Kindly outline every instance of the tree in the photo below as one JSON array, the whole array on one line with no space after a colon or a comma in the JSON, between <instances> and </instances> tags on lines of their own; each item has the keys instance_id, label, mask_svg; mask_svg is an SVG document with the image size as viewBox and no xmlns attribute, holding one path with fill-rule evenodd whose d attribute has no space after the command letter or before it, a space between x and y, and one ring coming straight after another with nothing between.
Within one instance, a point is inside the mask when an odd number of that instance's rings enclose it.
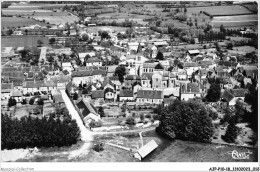
<instances>
[{"instance_id":1,"label":"tree","mask_svg":"<svg viewBox=\"0 0 260 172\"><path fill-rule=\"evenodd\" d=\"M136 122L134 117L128 117L126 120L126 124L129 125L133 126L136 125Z\"/></svg>"},{"instance_id":2,"label":"tree","mask_svg":"<svg viewBox=\"0 0 260 172\"><path fill-rule=\"evenodd\" d=\"M29 104L32 105L34 104L35 99L33 97L29 100Z\"/></svg>"},{"instance_id":3,"label":"tree","mask_svg":"<svg viewBox=\"0 0 260 172\"><path fill-rule=\"evenodd\" d=\"M53 63L54 61L53 55L52 57L51 55L48 59L48 62Z\"/></svg>"},{"instance_id":4,"label":"tree","mask_svg":"<svg viewBox=\"0 0 260 172\"><path fill-rule=\"evenodd\" d=\"M51 114L48 120L44 117L40 119L38 118L33 118L30 116L25 116L20 118L20 119L9 116L2 113L1 116L1 150L7 149L28 148L40 147L69 146L76 143L80 135L79 129L75 121L70 119L67 117L63 120L58 119L60 118L54 119Z\"/></svg>"},{"instance_id":5,"label":"tree","mask_svg":"<svg viewBox=\"0 0 260 172\"><path fill-rule=\"evenodd\" d=\"M38 39L37 42L38 46L40 47L44 44L42 40Z\"/></svg>"},{"instance_id":6,"label":"tree","mask_svg":"<svg viewBox=\"0 0 260 172\"><path fill-rule=\"evenodd\" d=\"M212 102L217 102L220 98L221 94L221 90L220 85L216 84L211 84L210 88L208 90L207 95L206 97L207 101Z\"/></svg>"},{"instance_id":7,"label":"tree","mask_svg":"<svg viewBox=\"0 0 260 172\"><path fill-rule=\"evenodd\" d=\"M164 58L162 52L159 51L157 54L156 59L159 60L164 60Z\"/></svg>"},{"instance_id":8,"label":"tree","mask_svg":"<svg viewBox=\"0 0 260 172\"><path fill-rule=\"evenodd\" d=\"M239 132L239 128L237 126L236 127L234 123L232 123L228 125L225 135L223 136L222 137L223 140L229 143L234 143L236 138L237 138Z\"/></svg>"},{"instance_id":9,"label":"tree","mask_svg":"<svg viewBox=\"0 0 260 172\"><path fill-rule=\"evenodd\" d=\"M156 26L159 27L160 27L160 26L162 22L163 21L160 20L156 21Z\"/></svg>"},{"instance_id":10,"label":"tree","mask_svg":"<svg viewBox=\"0 0 260 172\"><path fill-rule=\"evenodd\" d=\"M7 30L6 34L8 35L12 35L13 33L14 32L10 29L8 30Z\"/></svg>"},{"instance_id":11,"label":"tree","mask_svg":"<svg viewBox=\"0 0 260 172\"><path fill-rule=\"evenodd\" d=\"M99 113L101 117L105 117L105 115L104 110L102 106L100 106L98 110L98 114Z\"/></svg>"},{"instance_id":12,"label":"tree","mask_svg":"<svg viewBox=\"0 0 260 172\"><path fill-rule=\"evenodd\" d=\"M88 42L89 38L88 34L83 34L82 36L82 40L86 42L87 40Z\"/></svg>"},{"instance_id":13,"label":"tree","mask_svg":"<svg viewBox=\"0 0 260 172\"><path fill-rule=\"evenodd\" d=\"M23 99L21 103L23 105L27 104L27 100L25 99Z\"/></svg>"},{"instance_id":14,"label":"tree","mask_svg":"<svg viewBox=\"0 0 260 172\"><path fill-rule=\"evenodd\" d=\"M50 44L54 44L56 40L54 39L56 38L50 38L49 42Z\"/></svg>"},{"instance_id":15,"label":"tree","mask_svg":"<svg viewBox=\"0 0 260 172\"><path fill-rule=\"evenodd\" d=\"M126 74L126 68L123 66L118 66L115 71L114 75L119 77L119 80L122 84L124 81L124 77Z\"/></svg>"},{"instance_id":16,"label":"tree","mask_svg":"<svg viewBox=\"0 0 260 172\"><path fill-rule=\"evenodd\" d=\"M214 43L217 51L220 52L221 51L221 47L218 42L216 42Z\"/></svg>"},{"instance_id":17,"label":"tree","mask_svg":"<svg viewBox=\"0 0 260 172\"><path fill-rule=\"evenodd\" d=\"M11 97L10 99L9 97L8 103L8 107L15 106L17 103L15 99Z\"/></svg>"},{"instance_id":18,"label":"tree","mask_svg":"<svg viewBox=\"0 0 260 172\"><path fill-rule=\"evenodd\" d=\"M43 106L44 105L44 101L41 97L38 101L38 105Z\"/></svg>"},{"instance_id":19,"label":"tree","mask_svg":"<svg viewBox=\"0 0 260 172\"><path fill-rule=\"evenodd\" d=\"M243 105L243 103L238 99L236 102L235 106L235 110L236 122L241 122L244 117L244 113L245 111Z\"/></svg>"},{"instance_id":20,"label":"tree","mask_svg":"<svg viewBox=\"0 0 260 172\"><path fill-rule=\"evenodd\" d=\"M168 106L163 108L158 114L159 122L160 120L160 125L156 128L156 132L165 137L171 139L178 139L192 141L210 143L214 132L214 128L212 123L212 119L209 116L208 112L203 105L198 102L194 101L181 101L177 100Z\"/></svg>"},{"instance_id":21,"label":"tree","mask_svg":"<svg viewBox=\"0 0 260 172\"><path fill-rule=\"evenodd\" d=\"M73 95L73 100L77 100L78 98L78 94L75 92Z\"/></svg>"},{"instance_id":22,"label":"tree","mask_svg":"<svg viewBox=\"0 0 260 172\"><path fill-rule=\"evenodd\" d=\"M226 45L227 49L228 49L232 50L233 48L233 43L229 41L225 43L227 44Z\"/></svg>"},{"instance_id":23,"label":"tree","mask_svg":"<svg viewBox=\"0 0 260 172\"><path fill-rule=\"evenodd\" d=\"M143 121L145 117L144 114L140 114L140 120Z\"/></svg>"}]
</instances>

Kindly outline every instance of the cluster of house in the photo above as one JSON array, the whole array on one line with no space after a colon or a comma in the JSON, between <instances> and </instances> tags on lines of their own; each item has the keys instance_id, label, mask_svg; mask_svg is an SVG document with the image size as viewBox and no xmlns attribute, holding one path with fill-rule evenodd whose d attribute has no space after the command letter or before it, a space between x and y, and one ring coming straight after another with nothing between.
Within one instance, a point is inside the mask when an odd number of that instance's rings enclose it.
<instances>
[{"instance_id":1,"label":"cluster of house","mask_svg":"<svg viewBox=\"0 0 260 172\"><path fill-rule=\"evenodd\" d=\"M137 43L128 43L126 47L127 53L121 51L111 50L111 54L119 56L120 61L119 65L125 66L127 74L124 77L124 83L120 82L118 76L113 76L118 65L103 66L101 59L95 57L95 52L79 53L79 59L83 61L87 54L91 56L86 62L86 66L80 67L76 65L73 61L67 62L58 62L63 71L56 69L51 65L44 65L39 67L29 66L26 64L11 62L10 61L3 65L1 73L2 79L1 96L2 100L14 97L19 103L25 96L38 94L51 95L54 102L63 102L58 90L66 88L69 82L75 88L82 87L83 92L78 89L68 89L72 94L76 90L82 94L91 95L91 99L98 100L121 101L135 101L140 104L152 104L169 103L175 99L187 100L199 97L204 97L211 84L219 84L222 90L222 99L224 99L232 105L237 98L243 98L245 95L245 91L253 82L257 82L258 74L257 75L258 67L253 65L250 66L237 63L235 56L228 56L221 59L213 52L201 52L198 50L188 50L185 55L178 59L166 58L163 60L152 61L143 55L144 50L148 46L142 46L141 42ZM168 46L163 42L159 44L155 42L150 48L151 55L156 52L160 46ZM176 60L181 62L181 66L176 64ZM134 54L130 50L135 50Z\"/></svg>"},{"instance_id":2,"label":"cluster of house","mask_svg":"<svg viewBox=\"0 0 260 172\"><path fill-rule=\"evenodd\" d=\"M222 94L221 98L229 103L229 105L234 105L237 99L244 99L246 90L252 85L252 82L257 81L258 76L257 75L258 67L254 66L241 65L235 61L237 60L231 61L228 59L235 58L232 56L220 60L215 53L210 53L204 54L197 50L187 52L186 56L182 60L183 64L182 68L175 65L173 60L164 60L152 62L147 61L148 59L137 49L137 53L135 54L126 55L125 61L121 60L121 65L126 65L127 74L124 78L123 84L119 81L118 77L113 75L117 66L109 66L101 67L95 70L80 68L72 72L72 84L76 87L86 84L85 85L84 89L92 91L83 91L83 94L87 94L91 93L91 98L95 100L124 101L134 101L140 104L159 104L163 102L167 104L177 98L181 100L186 100L203 97L207 94L207 90L209 89L211 84L219 84L221 88Z\"/></svg>"}]
</instances>

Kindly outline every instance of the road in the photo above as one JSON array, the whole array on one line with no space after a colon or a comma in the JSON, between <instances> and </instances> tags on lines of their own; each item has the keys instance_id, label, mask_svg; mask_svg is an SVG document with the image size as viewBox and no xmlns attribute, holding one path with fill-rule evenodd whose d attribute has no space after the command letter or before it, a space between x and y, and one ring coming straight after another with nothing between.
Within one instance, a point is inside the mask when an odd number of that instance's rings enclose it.
<instances>
[{"instance_id":1,"label":"road","mask_svg":"<svg viewBox=\"0 0 260 172\"><path fill-rule=\"evenodd\" d=\"M69 112L73 120L74 119L75 119L78 126L80 130L81 134L81 140L84 141L92 141L93 139L92 132L87 129L84 125L82 120L79 115L71 101L67 95L65 91L66 90L60 90L62 97Z\"/></svg>"}]
</instances>

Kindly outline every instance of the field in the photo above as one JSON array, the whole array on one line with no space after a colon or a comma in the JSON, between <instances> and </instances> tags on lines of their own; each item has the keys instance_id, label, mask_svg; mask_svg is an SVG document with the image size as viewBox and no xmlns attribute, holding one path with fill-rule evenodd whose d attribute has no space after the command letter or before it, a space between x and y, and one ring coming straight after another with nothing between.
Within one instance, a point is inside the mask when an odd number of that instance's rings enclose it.
<instances>
[{"instance_id":1,"label":"field","mask_svg":"<svg viewBox=\"0 0 260 172\"><path fill-rule=\"evenodd\" d=\"M1 43L1 47L36 47L37 45L37 40L41 39L44 43L43 46L47 46L49 45L49 41L48 37L36 36L12 36L10 37L2 37Z\"/></svg>"},{"instance_id":2,"label":"field","mask_svg":"<svg viewBox=\"0 0 260 172\"><path fill-rule=\"evenodd\" d=\"M20 18L16 17L2 17L1 20L1 24L2 28L5 27L16 27L20 26L21 27L26 26L33 25L37 24L41 26L46 26L47 24L42 22L36 21L33 19L24 18L18 17Z\"/></svg>"},{"instance_id":3,"label":"field","mask_svg":"<svg viewBox=\"0 0 260 172\"><path fill-rule=\"evenodd\" d=\"M253 15L246 15L234 16L230 16L214 17L211 23L213 26L213 27L217 28L221 26L222 23L224 27L257 27L258 23L258 16L255 14L251 14Z\"/></svg>"},{"instance_id":4,"label":"field","mask_svg":"<svg viewBox=\"0 0 260 172\"><path fill-rule=\"evenodd\" d=\"M238 47L233 47L233 50L228 50L229 53L234 54L245 54L243 55L247 54L245 53L256 52L257 55L258 51L258 50L253 47L247 46L242 46Z\"/></svg>"},{"instance_id":5,"label":"field","mask_svg":"<svg viewBox=\"0 0 260 172\"><path fill-rule=\"evenodd\" d=\"M88 30L90 32L96 32L100 30L105 30L103 31L107 30L105 31L115 32L119 32L126 31L127 28L125 27L108 26L95 26L93 27L88 27L87 31Z\"/></svg>"},{"instance_id":6,"label":"field","mask_svg":"<svg viewBox=\"0 0 260 172\"><path fill-rule=\"evenodd\" d=\"M55 12L51 10L56 9L57 9L61 8L67 4L31 4L27 5L13 5L6 9L2 9L2 13L5 15L27 16L31 18L33 18L40 21L45 20L47 24L48 21L51 24L65 24L66 22L71 23L78 20L78 17L77 17L73 15L69 15L68 13L59 11Z\"/></svg>"},{"instance_id":7,"label":"field","mask_svg":"<svg viewBox=\"0 0 260 172\"><path fill-rule=\"evenodd\" d=\"M249 14L253 13L246 8L238 5L235 6L218 6L202 7L197 7L187 8L187 13L199 13L201 11L205 11L212 15L238 15L245 14Z\"/></svg>"},{"instance_id":8,"label":"field","mask_svg":"<svg viewBox=\"0 0 260 172\"><path fill-rule=\"evenodd\" d=\"M74 21L78 21L78 17L70 15L66 14L68 15L52 15L54 16L48 15L37 15L33 17L36 20L42 21L45 20L45 22L50 22L48 23L53 24L57 25L61 24L65 25L65 23L74 23Z\"/></svg>"}]
</instances>

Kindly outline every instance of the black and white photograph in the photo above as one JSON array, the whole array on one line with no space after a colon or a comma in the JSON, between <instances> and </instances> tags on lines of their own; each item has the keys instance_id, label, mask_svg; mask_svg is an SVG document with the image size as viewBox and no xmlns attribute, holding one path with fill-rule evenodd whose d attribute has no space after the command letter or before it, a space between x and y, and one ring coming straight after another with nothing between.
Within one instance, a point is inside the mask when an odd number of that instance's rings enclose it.
<instances>
[{"instance_id":1,"label":"black and white photograph","mask_svg":"<svg viewBox=\"0 0 260 172\"><path fill-rule=\"evenodd\" d=\"M187 170L214 171L259 171L258 156L258 1L156 1L1 1L1 171L78 170L97 170L101 171L114 170L179 171ZM158 162L167 162L168 166Z\"/></svg>"}]
</instances>

